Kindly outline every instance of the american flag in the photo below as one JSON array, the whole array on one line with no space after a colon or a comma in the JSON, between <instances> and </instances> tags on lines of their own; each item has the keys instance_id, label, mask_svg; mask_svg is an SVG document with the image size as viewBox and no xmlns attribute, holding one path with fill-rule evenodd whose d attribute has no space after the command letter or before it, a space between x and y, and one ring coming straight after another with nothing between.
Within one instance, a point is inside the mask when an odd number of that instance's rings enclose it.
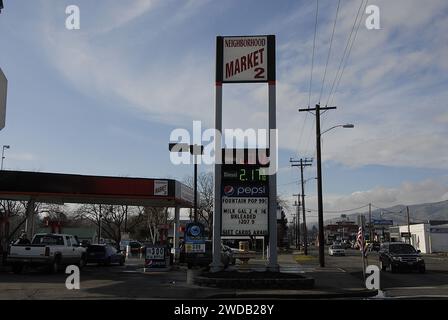
<instances>
[{"instance_id":1,"label":"american flag","mask_svg":"<svg viewBox=\"0 0 448 320\"><path fill-rule=\"evenodd\" d=\"M365 254L365 241L363 228L361 225L358 230L357 237L357 243L359 247L363 254Z\"/></svg>"}]
</instances>

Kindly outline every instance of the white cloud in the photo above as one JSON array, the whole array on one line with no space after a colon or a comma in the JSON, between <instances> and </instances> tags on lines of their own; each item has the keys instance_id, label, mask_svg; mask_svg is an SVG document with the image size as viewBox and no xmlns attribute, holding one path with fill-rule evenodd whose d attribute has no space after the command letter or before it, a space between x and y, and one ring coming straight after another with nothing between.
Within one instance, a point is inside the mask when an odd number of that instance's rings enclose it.
<instances>
[{"instance_id":1,"label":"white cloud","mask_svg":"<svg viewBox=\"0 0 448 320\"><path fill-rule=\"evenodd\" d=\"M355 130L332 132L325 136L323 159L336 161L352 166L371 164L441 168L448 168L448 142L443 138L448 134L444 114L435 121L435 115L443 113L448 95L440 84L447 81L446 42L433 39L447 39L445 24L446 16L441 14L448 7L445 1L402 1L377 1L381 10L382 30L367 31L362 25L335 99L339 106L338 111L331 111L324 117L323 128L342 123L351 122L356 126ZM113 97L157 121L191 127L191 120L203 120L209 126L213 126L214 100L213 76L214 52L196 52L194 46L186 49L186 55L176 60L148 59L137 69L127 62L134 54L121 43L105 47L97 43L95 37L86 33L68 34L46 24L44 28L48 37L44 43L50 60L69 82L85 94L101 98ZM312 41L312 26L308 26L310 31L301 39L291 38L286 42L279 41L279 57L285 57L285 61L279 61L277 102L280 133L280 147L301 155L311 155L314 145L312 116L308 116L302 140L298 141L305 114L296 112L298 107L305 107L308 102L309 60ZM235 127L264 127L263 114L267 109L265 88L242 86L240 90L224 88L226 111L224 122ZM323 100L333 78L359 3L355 1L348 1L342 4ZM109 6L98 25L104 25L112 18L111 28L123 27L156 7L157 1L133 1L131 6ZM312 103L316 101L324 68L329 37L332 26L333 12L322 10L319 30ZM295 23L302 23L314 8L307 4L303 9L282 18L279 24L272 22L270 33L280 32L283 39L293 31ZM161 23L160 28L167 31L166 25L173 24L181 28L186 16L201 16L202 4L190 1Z\"/></svg>"},{"instance_id":2,"label":"white cloud","mask_svg":"<svg viewBox=\"0 0 448 320\"><path fill-rule=\"evenodd\" d=\"M26 162L34 161L38 160L38 156L34 154L30 153L22 152L24 153L18 153L10 152L12 153L8 153L6 158L15 161L28 161Z\"/></svg>"},{"instance_id":3,"label":"white cloud","mask_svg":"<svg viewBox=\"0 0 448 320\"><path fill-rule=\"evenodd\" d=\"M434 119L434 121L440 123L444 124L448 124L448 112L446 112L440 115L437 115Z\"/></svg>"},{"instance_id":4,"label":"white cloud","mask_svg":"<svg viewBox=\"0 0 448 320\"><path fill-rule=\"evenodd\" d=\"M158 1L152 0L135 0L124 5L124 4L117 6L109 6L112 10L108 13L109 19L112 23L109 28L105 29L104 32L109 32L116 28L119 28L133 20L143 15L153 8Z\"/></svg>"}]
</instances>

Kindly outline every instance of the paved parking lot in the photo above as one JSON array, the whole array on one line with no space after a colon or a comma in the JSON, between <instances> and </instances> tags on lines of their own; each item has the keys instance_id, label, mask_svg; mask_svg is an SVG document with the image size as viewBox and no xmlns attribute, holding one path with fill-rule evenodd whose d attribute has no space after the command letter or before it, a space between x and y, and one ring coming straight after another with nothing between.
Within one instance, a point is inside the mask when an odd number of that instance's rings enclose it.
<instances>
[{"instance_id":1,"label":"paved parking lot","mask_svg":"<svg viewBox=\"0 0 448 320\"><path fill-rule=\"evenodd\" d=\"M142 272L143 260L135 259L129 259L125 266L105 266L89 265L81 271L81 290L67 290L65 286L66 276L63 272L56 274L50 274L40 271L26 271L22 274L17 275L10 272L0 272L0 299L131 299L201 299L224 293L231 294L241 294L242 291L200 287L187 283L187 268L182 266L168 272ZM292 295L328 293L342 289L351 290L358 290L363 288L361 259L358 251L348 249L346 257L334 257L326 256L326 267L321 269L318 265L317 253L312 250L310 258L296 260L299 255L289 254L279 254L279 261L282 272L298 272L315 278L316 282L315 289L304 292L281 292ZM426 256L427 274L381 272L381 288L387 297L435 297L448 298L448 257ZM260 259L249 262L252 268L262 270L264 262ZM378 264L377 254L370 254L369 259L369 264Z\"/></svg>"}]
</instances>

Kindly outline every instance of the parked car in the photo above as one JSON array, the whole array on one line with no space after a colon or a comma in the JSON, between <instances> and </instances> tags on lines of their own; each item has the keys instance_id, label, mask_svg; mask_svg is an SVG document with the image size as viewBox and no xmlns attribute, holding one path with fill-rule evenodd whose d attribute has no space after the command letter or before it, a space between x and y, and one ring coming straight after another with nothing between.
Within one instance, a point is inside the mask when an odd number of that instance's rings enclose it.
<instances>
[{"instance_id":1,"label":"parked car","mask_svg":"<svg viewBox=\"0 0 448 320\"><path fill-rule=\"evenodd\" d=\"M212 240L205 240L205 253L185 253L185 260L189 269L195 266L203 267L207 267L211 264L213 259L212 250ZM221 257L221 261L226 269L232 262L232 258L227 249L224 249L224 247L222 244Z\"/></svg>"},{"instance_id":2,"label":"parked car","mask_svg":"<svg viewBox=\"0 0 448 320\"><path fill-rule=\"evenodd\" d=\"M125 261L125 255L120 251L119 251L114 247L110 245L104 244L100 244L96 245L90 245L87 249L87 263L95 263L107 265L110 265L114 263L118 263L120 265L124 265Z\"/></svg>"},{"instance_id":3,"label":"parked car","mask_svg":"<svg viewBox=\"0 0 448 320\"><path fill-rule=\"evenodd\" d=\"M401 270L415 270L421 273L425 273L426 269L424 260L420 254L420 250L416 250L412 245L401 242L391 242L387 243L382 243L379 253L379 261L381 270L385 271L389 269L393 273L397 272Z\"/></svg>"},{"instance_id":4,"label":"parked car","mask_svg":"<svg viewBox=\"0 0 448 320\"><path fill-rule=\"evenodd\" d=\"M81 268L85 266L87 260L86 249L80 246L79 242L74 236L66 234L45 234L36 234L30 244L15 244L10 247L7 262L12 265L13 273L20 273L24 266L37 267L46 266L50 272L55 273L63 266L75 264Z\"/></svg>"},{"instance_id":5,"label":"parked car","mask_svg":"<svg viewBox=\"0 0 448 320\"><path fill-rule=\"evenodd\" d=\"M141 242L133 240L122 240L120 243L119 247L120 251L126 252L128 244L130 247L130 253L133 254L137 254L144 253L144 250L145 248Z\"/></svg>"},{"instance_id":6,"label":"parked car","mask_svg":"<svg viewBox=\"0 0 448 320\"><path fill-rule=\"evenodd\" d=\"M343 256L345 256L345 250L342 245L331 245L329 248L329 255L332 256L338 255Z\"/></svg>"}]
</instances>

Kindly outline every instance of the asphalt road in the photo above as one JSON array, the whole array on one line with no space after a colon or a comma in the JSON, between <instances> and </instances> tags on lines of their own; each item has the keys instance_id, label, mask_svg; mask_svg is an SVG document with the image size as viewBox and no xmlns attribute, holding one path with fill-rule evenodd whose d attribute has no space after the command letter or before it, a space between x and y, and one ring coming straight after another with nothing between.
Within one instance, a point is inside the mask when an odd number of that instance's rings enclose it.
<instances>
[{"instance_id":1,"label":"asphalt road","mask_svg":"<svg viewBox=\"0 0 448 320\"><path fill-rule=\"evenodd\" d=\"M439 297L448 298L448 256L424 255L427 273L421 274L414 272L402 272L393 274L389 271L385 272L381 271L380 276L380 286L387 297ZM359 251L355 250L346 250L346 256L326 256L326 265L340 268L358 278L362 279L362 260ZM379 266L378 253L370 253L367 260L369 265L375 265Z\"/></svg>"}]
</instances>

